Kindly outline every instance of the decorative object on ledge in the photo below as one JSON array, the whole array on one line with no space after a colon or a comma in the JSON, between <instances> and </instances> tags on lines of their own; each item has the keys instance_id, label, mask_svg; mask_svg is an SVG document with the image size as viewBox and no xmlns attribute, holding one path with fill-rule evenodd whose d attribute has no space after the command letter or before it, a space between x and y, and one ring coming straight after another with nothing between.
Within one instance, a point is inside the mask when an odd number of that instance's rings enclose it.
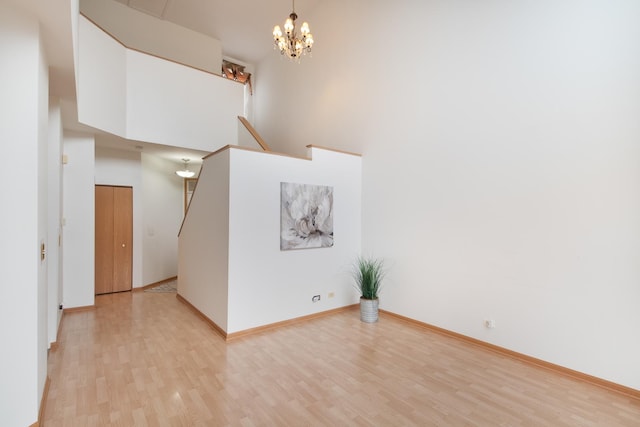
<instances>
[{"instance_id":1,"label":"decorative object on ledge","mask_svg":"<svg viewBox=\"0 0 640 427\"><path fill-rule=\"evenodd\" d=\"M314 40L307 22L304 22L300 28L300 38L296 32L295 22L298 17L295 11L295 0L293 0L292 12L284 23L284 35L279 25L275 26L273 31L274 43L274 49L278 49L282 55L286 55L290 59L299 61L302 55L306 54L311 52Z\"/></svg>"},{"instance_id":2,"label":"decorative object on ledge","mask_svg":"<svg viewBox=\"0 0 640 427\"><path fill-rule=\"evenodd\" d=\"M280 246L281 250L329 247L333 246L333 187L281 182L281 223Z\"/></svg>"},{"instance_id":3,"label":"decorative object on ledge","mask_svg":"<svg viewBox=\"0 0 640 427\"><path fill-rule=\"evenodd\" d=\"M223 60L222 67L222 77L233 80L239 82L243 84L248 84L251 96L252 94L251 73L245 72L245 66L237 64L227 60Z\"/></svg>"},{"instance_id":4,"label":"decorative object on ledge","mask_svg":"<svg viewBox=\"0 0 640 427\"><path fill-rule=\"evenodd\" d=\"M189 170L188 167L188 162L191 160L183 158L184 165L185 169L183 170L179 170L175 172L177 175L183 178L190 178L194 176L195 172Z\"/></svg>"},{"instance_id":5,"label":"decorative object on ledge","mask_svg":"<svg viewBox=\"0 0 640 427\"><path fill-rule=\"evenodd\" d=\"M368 323L375 323L378 319L378 309L379 303L378 294L385 274L383 260L377 259L359 257L356 261L353 268L353 277L355 281L354 285L361 295L360 302L360 315L361 321Z\"/></svg>"}]
</instances>

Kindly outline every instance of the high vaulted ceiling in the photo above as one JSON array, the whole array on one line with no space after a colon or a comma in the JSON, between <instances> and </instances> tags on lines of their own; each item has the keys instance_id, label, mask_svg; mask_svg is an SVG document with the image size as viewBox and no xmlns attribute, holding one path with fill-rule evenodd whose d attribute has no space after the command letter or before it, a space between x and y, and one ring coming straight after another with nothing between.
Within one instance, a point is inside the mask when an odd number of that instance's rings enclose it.
<instances>
[{"instance_id":1,"label":"high vaulted ceiling","mask_svg":"<svg viewBox=\"0 0 640 427\"><path fill-rule=\"evenodd\" d=\"M221 41L224 55L242 61L255 64L268 54L273 53L272 29L275 24L282 26L292 9L292 2L287 0L116 0L139 11L210 36ZM302 16L315 7L319 0L297 0L295 5L296 11Z\"/></svg>"}]
</instances>

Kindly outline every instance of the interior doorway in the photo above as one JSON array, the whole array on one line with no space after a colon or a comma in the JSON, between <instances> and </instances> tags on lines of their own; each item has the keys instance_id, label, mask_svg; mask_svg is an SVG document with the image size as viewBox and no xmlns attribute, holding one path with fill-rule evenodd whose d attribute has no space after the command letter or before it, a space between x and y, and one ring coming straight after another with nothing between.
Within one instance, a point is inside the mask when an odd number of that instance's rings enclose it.
<instances>
[{"instance_id":1,"label":"interior doorway","mask_svg":"<svg viewBox=\"0 0 640 427\"><path fill-rule=\"evenodd\" d=\"M133 219L133 187L95 185L95 295L117 292L128 291L132 290L132 259L133 253L132 249Z\"/></svg>"}]
</instances>

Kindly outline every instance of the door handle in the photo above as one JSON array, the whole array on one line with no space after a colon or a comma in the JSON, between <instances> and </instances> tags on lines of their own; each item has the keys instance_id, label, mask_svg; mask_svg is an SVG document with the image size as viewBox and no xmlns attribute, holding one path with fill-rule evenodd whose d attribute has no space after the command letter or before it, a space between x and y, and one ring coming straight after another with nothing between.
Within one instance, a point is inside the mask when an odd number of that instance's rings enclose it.
<instances>
[{"instance_id":1,"label":"door handle","mask_svg":"<svg viewBox=\"0 0 640 427\"><path fill-rule=\"evenodd\" d=\"M123 249L125 246L124 242L122 245Z\"/></svg>"}]
</instances>

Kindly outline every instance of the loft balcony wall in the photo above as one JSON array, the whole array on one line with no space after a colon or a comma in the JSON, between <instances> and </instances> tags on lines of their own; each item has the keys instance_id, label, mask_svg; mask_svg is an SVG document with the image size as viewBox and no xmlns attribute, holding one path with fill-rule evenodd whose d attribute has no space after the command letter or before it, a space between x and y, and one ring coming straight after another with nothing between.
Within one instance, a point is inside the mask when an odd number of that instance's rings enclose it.
<instances>
[{"instance_id":1,"label":"loft balcony wall","mask_svg":"<svg viewBox=\"0 0 640 427\"><path fill-rule=\"evenodd\" d=\"M205 151L214 151L225 145L236 143L238 138L237 117L244 114L244 85L210 73L133 50L128 49L81 15L79 22L78 113L78 120L82 123L124 138Z\"/></svg>"}]
</instances>

